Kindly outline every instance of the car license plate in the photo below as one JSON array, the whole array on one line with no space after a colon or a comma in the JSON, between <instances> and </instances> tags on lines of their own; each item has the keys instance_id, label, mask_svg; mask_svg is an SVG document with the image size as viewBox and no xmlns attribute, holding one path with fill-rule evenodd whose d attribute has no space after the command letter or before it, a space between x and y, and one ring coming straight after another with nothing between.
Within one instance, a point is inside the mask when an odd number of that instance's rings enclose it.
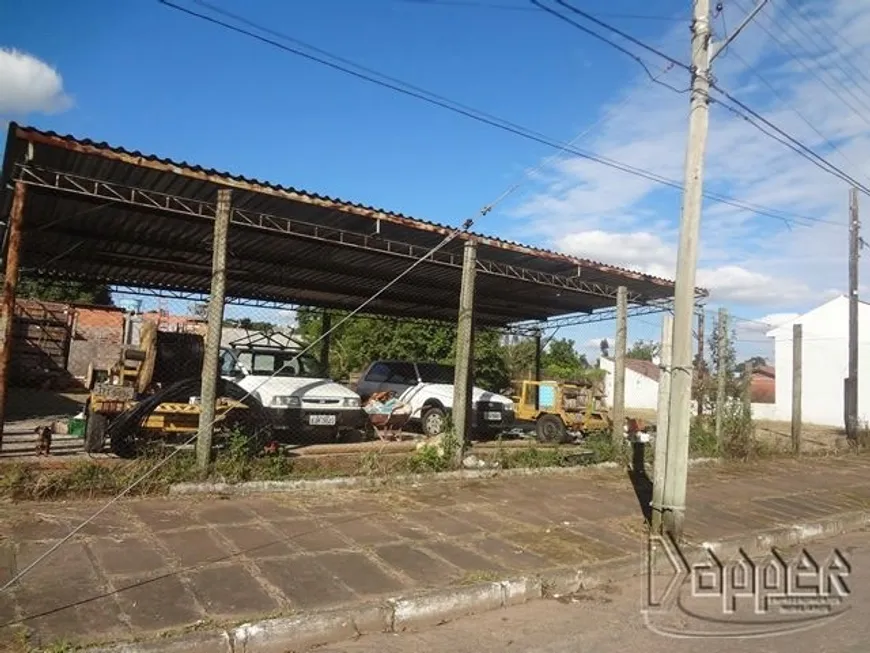
<instances>
[{"instance_id":1,"label":"car license plate","mask_svg":"<svg viewBox=\"0 0 870 653\"><path fill-rule=\"evenodd\" d=\"M334 426L336 423L336 415L309 415L309 425L314 426Z\"/></svg>"},{"instance_id":2,"label":"car license plate","mask_svg":"<svg viewBox=\"0 0 870 653\"><path fill-rule=\"evenodd\" d=\"M501 413L496 411L488 411L484 413L484 419L487 421L501 421L502 417Z\"/></svg>"}]
</instances>

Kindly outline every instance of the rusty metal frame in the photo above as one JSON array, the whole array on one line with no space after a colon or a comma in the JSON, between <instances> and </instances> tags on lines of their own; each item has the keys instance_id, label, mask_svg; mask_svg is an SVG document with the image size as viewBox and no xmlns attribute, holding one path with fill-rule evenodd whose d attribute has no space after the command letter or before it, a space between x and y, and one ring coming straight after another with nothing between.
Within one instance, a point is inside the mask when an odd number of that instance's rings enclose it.
<instances>
[{"instance_id":1,"label":"rusty metal frame","mask_svg":"<svg viewBox=\"0 0 870 653\"><path fill-rule=\"evenodd\" d=\"M181 197L43 168L20 162L15 168L13 178L29 186L161 212L207 220L215 220L216 205L211 202ZM238 209L233 209L232 223L251 228L294 236L302 239L328 243L332 245L374 252L400 258L416 260L430 253L430 248L332 227L323 226L280 216ZM486 274L615 300L617 289L607 284L584 280L578 276L559 275L486 260L478 260L477 268ZM429 255L429 262L458 269L462 267L461 255L440 251ZM641 302L642 295L630 291L628 301Z\"/></svg>"}]
</instances>

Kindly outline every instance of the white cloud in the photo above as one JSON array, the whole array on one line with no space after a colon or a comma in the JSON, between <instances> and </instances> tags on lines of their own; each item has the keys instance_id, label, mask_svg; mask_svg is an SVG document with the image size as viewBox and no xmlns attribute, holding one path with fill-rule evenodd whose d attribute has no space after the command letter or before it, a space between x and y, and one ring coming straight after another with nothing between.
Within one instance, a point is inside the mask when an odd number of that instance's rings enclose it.
<instances>
[{"instance_id":1,"label":"white cloud","mask_svg":"<svg viewBox=\"0 0 870 653\"><path fill-rule=\"evenodd\" d=\"M53 113L64 111L72 106L72 100L64 91L62 77L53 67L32 55L10 48L0 48L0 110L0 114L23 115L34 112Z\"/></svg>"},{"instance_id":2,"label":"white cloud","mask_svg":"<svg viewBox=\"0 0 870 653\"><path fill-rule=\"evenodd\" d=\"M792 219L791 224L732 206L705 201L697 282L711 291L711 301L751 307L804 311L824 301L833 289L844 287L847 238L848 185L814 166L714 103L711 108L704 188L795 216L807 216L815 220ZM851 63L843 54L855 49L855 66L863 65L856 57L870 57L870 0L806 0L799 15L792 6L770 4L715 63L716 83L852 175L870 185L870 78L854 72L848 82L837 82ZM652 181L620 172L585 159L573 158L551 166L530 195L511 211L524 229L547 240L550 246L573 254L669 278L674 277L681 195ZM620 90L612 105L613 114L580 147L674 180L681 180L686 140L688 97L643 80ZM688 57L689 40L683 25L662 39L682 60ZM800 32L819 28L829 34L849 33L849 46L837 39L807 41ZM743 17L738 6L726 2L727 22L734 25ZM685 87L687 75L677 70L666 77L674 86ZM771 30L798 59L787 54L761 27ZM756 70L778 91L775 95L752 71Z\"/></svg>"}]
</instances>

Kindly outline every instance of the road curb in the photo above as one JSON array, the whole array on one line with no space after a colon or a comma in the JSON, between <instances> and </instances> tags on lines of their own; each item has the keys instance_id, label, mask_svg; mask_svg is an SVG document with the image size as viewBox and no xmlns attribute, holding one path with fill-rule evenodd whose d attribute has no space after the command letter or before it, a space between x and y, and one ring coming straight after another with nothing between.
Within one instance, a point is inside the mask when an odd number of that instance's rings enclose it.
<instances>
[{"instance_id":1,"label":"road curb","mask_svg":"<svg viewBox=\"0 0 870 653\"><path fill-rule=\"evenodd\" d=\"M417 474L407 474L379 477L354 476L320 479L306 479L282 481L252 481L237 483L215 483L193 482L178 483L169 486L169 496L208 495L236 495L241 496L254 494L326 490L346 488L374 488L389 485L410 485L422 483L455 480L475 480L546 475L572 475L585 473L589 470L618 469L624 466L615 462L605 462L591 465L581 465L570 467L557 467L463 470ZM690 459L689 466L721 464L721 460L714 458Z\"/></svg>"},{"instance_id":2,"label":"road curb","mask_svg":"<svg viewBox=\"0 0 870 653\"><path fill-rule=\"evenodd\" d=\"M90 653L154 653L158 652L229 653L277 653L342 642L363 635L384 632L400 633L407 630L441 624L457 618L496 610L544 598L556 598L599 587L643 573L643 556L636 555L580 567L565 568L494 582L486 582L419 593L356 606L250 622L225 630L206 632L194 632L147 642L125 643L107 647L85 648ZM717 541L697 543L685 548L684 555L689 559L704 556L711 550L721 558L729 558L741 550L752 556L768 553L771 548L786 548L870 527L870 511L855 511Z\"/></svg>"}]
</instances>

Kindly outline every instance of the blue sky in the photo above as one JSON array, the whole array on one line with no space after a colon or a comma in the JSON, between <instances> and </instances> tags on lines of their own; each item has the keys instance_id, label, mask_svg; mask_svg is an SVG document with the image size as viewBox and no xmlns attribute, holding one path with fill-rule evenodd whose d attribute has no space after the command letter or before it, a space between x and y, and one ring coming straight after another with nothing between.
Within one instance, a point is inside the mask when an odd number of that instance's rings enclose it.
<instances>
[{"instance_id":1,"label":"blue sky","mask_svg":"<svg viewBox=\"0 0 870 653\"><path fill-rule=\"evenodd\" d=\"M302 59L170 9L153 0L33 0L6 11L0 26L0 117L377 206L444 223L458 224L552 154L552 150ZM422 0L212 0L215 5L349 59L565 141L589 129L577 146L680 180L688 97L649 82L637 63L521 0L481 0L482 4L517 7L426 6ZM725 304L739 315L773 324L845 290L846 187L715 106L708 155L708 188L778 210L843 223L784 223L709 202L705 207L699 281L712 289L712 305ZM716 65L716 78L729 90L857 176L867 176L870 79L859 79L842 56L854 46L858 62L870 46L870 3L865 0L775 0ZM475 227L480 231L673 277L680 193L584 160L565 157L546 165ZM682 60L688 60L688 1L611 0L607 3L573 2ZM730 1L713 25L719 37L738 23L750 0ZM607 324L566 333L582 343L596 341L613 331ZM657 338L657 319L645 317L634 338ZM747 351L759 343L764 325L744 326ZM834 28L849 38L835 50L820 37ZM676 69L664 78L676 87L685 87L688 75ZM780 44L763 31L775 21L780 24ZM178 4L209 13L193 0L178 0ZM657 20L622 17L613 14L655 15ZM842 94L853 88L845 103L820 81ZM795 106L823 137L794 114ZM654 70L663 64L649 56Z\"/></svg>"}]
</instances>

